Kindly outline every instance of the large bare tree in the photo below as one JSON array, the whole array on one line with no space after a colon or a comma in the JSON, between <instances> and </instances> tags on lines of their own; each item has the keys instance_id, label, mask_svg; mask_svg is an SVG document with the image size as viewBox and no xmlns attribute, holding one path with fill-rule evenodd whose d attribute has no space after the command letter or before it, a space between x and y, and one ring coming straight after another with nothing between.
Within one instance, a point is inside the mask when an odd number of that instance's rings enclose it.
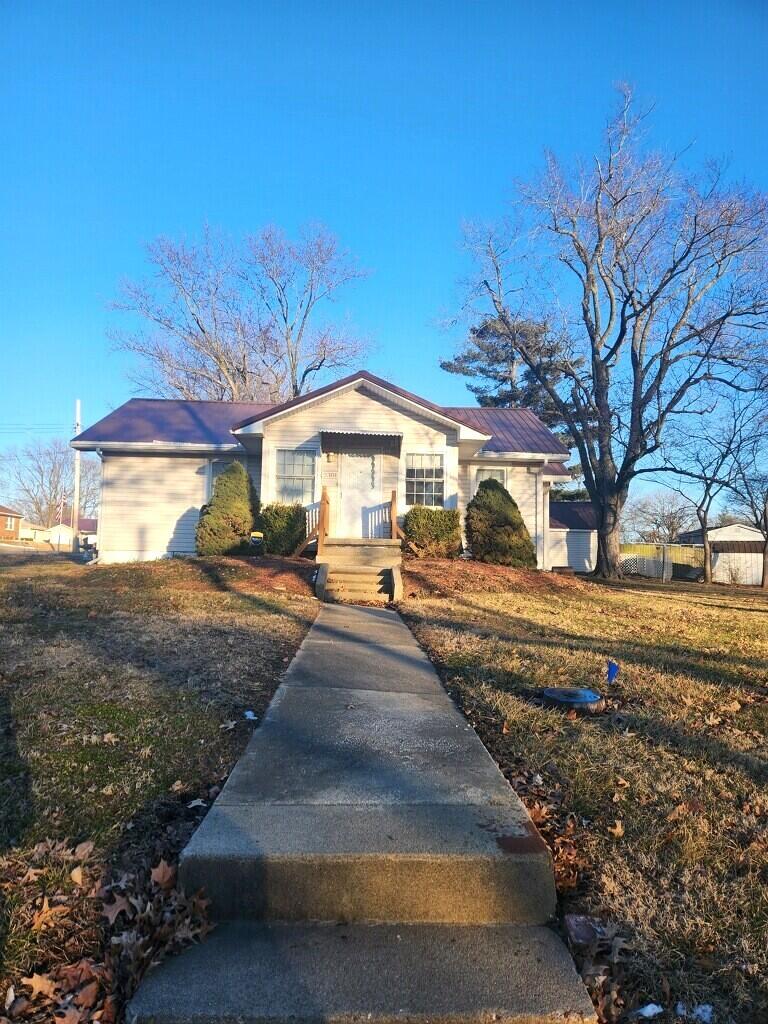
<instances>
[{"instance_id":1,"label":"large bare tree","mask_svg":"<svg viewBox=\"0 0 768 1024\"><path fill-rule=\"evenodd\" d=\"M644 118L635 114L631 92L623 89L619 112L608 122L601 153L568 172L550 153L542 177L520 188L515 224L469 232L467 241L479 265L469 305L477 325L506 340L556 409L577 448L587 488L598 515L598 574L608 577L620 575L619 523L631 483L639 473L658 471L654 463L670 418L697 414L707 403L709 387L752 388L766 344L768 320L768 203L765 196L743 185L729 183L721 167L709 163L701 174L688 173L679 157L650 151L643 142Z\"/></svg>"},{"instance_id":2,"label":"large bare tree","mask_svg":"<svg viewBox=\"0 0 768 1024\"><path fill-rule=\"evenodd\" d=\"M4 485L14 504L27 520L39 526L50 527L59 521L60 511L64 511L63 522L70 524L74 485L74 453L65 440L57 439L50 441L38 441L8 452L3 460L4 472ZM96 459L82 458L80 498L81 515L96 516L100 494L100 464Z\"/></svg>"},{"instance_id":3,"label":"large bare tree","mask_svg":"<svg viewBox=\"0 0 768 1024\"><path fill-rule=\"evenodd\" d=\"M149 280L125 282L113 307L134 318L133 326L111 332L119 347L139 357L134 379L141 387L161 396L191 399L279 401L304 393L319 374L348 366L363 352L363 343L343 325L324 314L341 289L363 275L356 262L326 229L315 226L304 229L296 242L272 226L238 246L206 226L200 242L179 242L162 237L146 247L153 274Z\"/></svg>"},{"instance_id":4,"label":"large bare tree","mask_svg":"<svg viewBox=\"0 0 768 1024\"><path fill-rule=\"evenodd\" d=\"M695 524L695 515L693 506L690 500L670 490L659 489L650 493L627 502L622 515L622 531L626 536L646 543L671 544L678 542L680 534L690 529Z\"/></svg>"}]
</instances>

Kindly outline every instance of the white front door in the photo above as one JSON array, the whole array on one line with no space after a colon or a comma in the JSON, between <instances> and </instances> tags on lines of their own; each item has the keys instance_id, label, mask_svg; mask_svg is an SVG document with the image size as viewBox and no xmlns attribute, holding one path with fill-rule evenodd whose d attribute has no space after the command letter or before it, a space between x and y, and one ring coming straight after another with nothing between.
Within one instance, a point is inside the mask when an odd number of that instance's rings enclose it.
<instances>
[{"instance_id":1,"label":"white front door","mask_svg":"<svg viewBox=\"0 0 768 1024\"><path fill-rule=\"evenodd\" d=\"M339 506L337 522L337 533L339 537L358 538L369 538L381 535L380 522L382 515L381 477L381 455L359 452L342 454Z\"/></svg>"}]
</instances>

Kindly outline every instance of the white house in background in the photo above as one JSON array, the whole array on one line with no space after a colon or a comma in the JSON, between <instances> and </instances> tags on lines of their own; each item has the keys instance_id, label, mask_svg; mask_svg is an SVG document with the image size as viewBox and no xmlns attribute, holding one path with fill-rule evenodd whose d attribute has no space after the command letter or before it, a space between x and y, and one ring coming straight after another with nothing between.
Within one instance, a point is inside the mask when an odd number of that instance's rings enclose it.
<instances>
[{"instance_id":1,"label":"white house in background","mask_svg":"<svg viewBox=\"0 0 768 1024\"><path fill-rule=\"evenodd\" d=\"M580 537L568 538L571 527L556 525L554 539L550 526L549 486L569 475L564 466L570 452L530 410L439 406L363 370L324 387L279 405L134 398L73 439L73 448L99 453L103 466L97 545L101 562L121 562L195 553L195 529L201 507L209 500L216 477L234 459L246 466L262 503L300 501L307 509L309 529L317 525L322 491L328 496L328 537L350 539L392 537L391 508L400 518L414 504L453 508L463 513L483 478L498 478L516 499L535 545L539 567L563 566L572 550L579 569L591 565Z\"/></svg>"},{"instance_id":2,"label":"white house in background","mask_svg":"<svg viewBox=\"0 0 768 1024\"><path fill-rule=\"evenodd\" d=\"M73 530L71 524L66 523L56 524L46 529L41 539L52 545L55 549L71 549L73 541ZM80 516L79 521L79 528L78 533L80 542L95 545L98 531L98 519Z\"/></svg>"},{"instance_id":3,"label":"white house in background","mask_svg":"<svg viewBox=\"0 0 768 1024\"><path fill-rule=\"evenodd\" d=\"M549 530L549 552L552 567L562 566L569 567L581 572L589 572L594 570L597 560L597 516L590 501L550 501Z\"/></svg>"},{"instance_id":4,"label":"white house in background","mask_svg":"<svg viewBox=\"0 0 768 1024\"><path fill-rule=\"evenodd\" d=\"M758 542L762 540L762 534L756 527L745 523L735 523L719 527L712 527L708 529L708 537L711 542L717 541L730 542ZM703 544L703 532L700 528L681 533L678 538L678 544Z\"/></svg>"}]
</instances>

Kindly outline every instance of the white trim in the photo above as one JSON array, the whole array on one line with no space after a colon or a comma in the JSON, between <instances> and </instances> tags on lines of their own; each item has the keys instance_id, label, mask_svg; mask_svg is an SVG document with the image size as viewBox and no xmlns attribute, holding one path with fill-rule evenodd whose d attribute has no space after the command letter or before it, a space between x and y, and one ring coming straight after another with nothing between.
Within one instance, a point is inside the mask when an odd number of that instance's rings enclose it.
<instances>
[{"instance_id":1,"label":"white trim","mask_svg":"<svg viewBox=\"0 0 768 1024\"><path fill-rule=\"evenodd\" d=\"M564 463L571 457L567 454L536 452L488 452L480 451L461 461L466 462L504 460L510 460L527 462Z\"/></svg>"},{"instance_id":2,"label":"white trim","mask_svg":"<svg viewBox=\"0 0 768 1024\"><path fill-rule=\"evenodd\" d=\"M314 493L313 498L309 505L313 505L320 501L322 490L321 468L322 450L315 445L304 444L296 446L278 445L271 448L270 456L272 483L272 496L271 501L277 503L285 503L277 494L277 455L278 451L311 453L315 456L314 473Z\"/></svg>"},{"instance_id":3,"label":"white trim","mask_svg":"<svg viewBox=\"0 0 768 1024\"><path fill-rule=\"evenodd\" d=\"M478 431L456 419L372 382L363 377L309 398L308 397L294 406L261 417L256 421L230 431L235 436L242 434L263 434L264 425L282 417L286 417L315 403L324 401L338 394L366 387L379 394L384 394L409 409L414 409L423 416L430 417L438 422L458 428L458 440L489 440L493 435Z\"/></svg>"},{"instance_id":4,"label":"white trim","mask_svg":"<svg viewBox=\"0 0 768 1024\"><path fill-rule=\"evenodd\" d=\"M241 443L209 444L158 441L146 442L80 442L72 441L69 446L75 449L86 451L126 451L132 453L148 453L185 452L196 453L234 451L247 451Z\"/></svg>"},{"instance_id":5,"label":"white trim","mask_svg":"<svg viewBox=\"0 0 768 1024\"><path fill-rule=\"evenodd\" d=\"M507 486L507 466L495 467L474 466L474 489L470 497L474 497L478 492L480 481L478 479L478 472L501 472L503 475L502 485L506 490Z\"/></svg>"}]
</instances>

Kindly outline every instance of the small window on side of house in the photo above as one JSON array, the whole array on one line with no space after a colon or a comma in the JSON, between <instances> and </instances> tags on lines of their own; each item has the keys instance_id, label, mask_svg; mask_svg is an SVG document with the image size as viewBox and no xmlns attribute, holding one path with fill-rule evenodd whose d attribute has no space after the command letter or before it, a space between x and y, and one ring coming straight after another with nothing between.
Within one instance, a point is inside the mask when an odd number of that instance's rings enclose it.
<instances>
[{"instance_id":1,"label":"small window on side of house","mask_svg":"<svg viewBox=\"0 0 768 1024\"><path fill-rule=\"evenodd\" d=\"M479 488L480 484L485 480L492 479L497 480L504 487L506 487L506 470L503 468L479 468L476 472L476 480L475 493Z\"/></svg>"},{"instance_id":2,"label":"small window on side of house","mask_svg":"<svg viewBox=\"0 0 768 1024\"><path fill-rule=\"evenodd\" d=\"M10 516L6 516L6 530L12 532L14 528L14 519Z\"/></svg>"},{"instance_id":3,"label":"small window on side of house","mask_svg":"<svg viewBox=\"0 0 768 1024\"><path fill-rule=\"evenodd\" d=\"M406 454L406 505L422 505L434 507L444 507L444 467L442 454Z\"/></svg>"}]
</instances>

